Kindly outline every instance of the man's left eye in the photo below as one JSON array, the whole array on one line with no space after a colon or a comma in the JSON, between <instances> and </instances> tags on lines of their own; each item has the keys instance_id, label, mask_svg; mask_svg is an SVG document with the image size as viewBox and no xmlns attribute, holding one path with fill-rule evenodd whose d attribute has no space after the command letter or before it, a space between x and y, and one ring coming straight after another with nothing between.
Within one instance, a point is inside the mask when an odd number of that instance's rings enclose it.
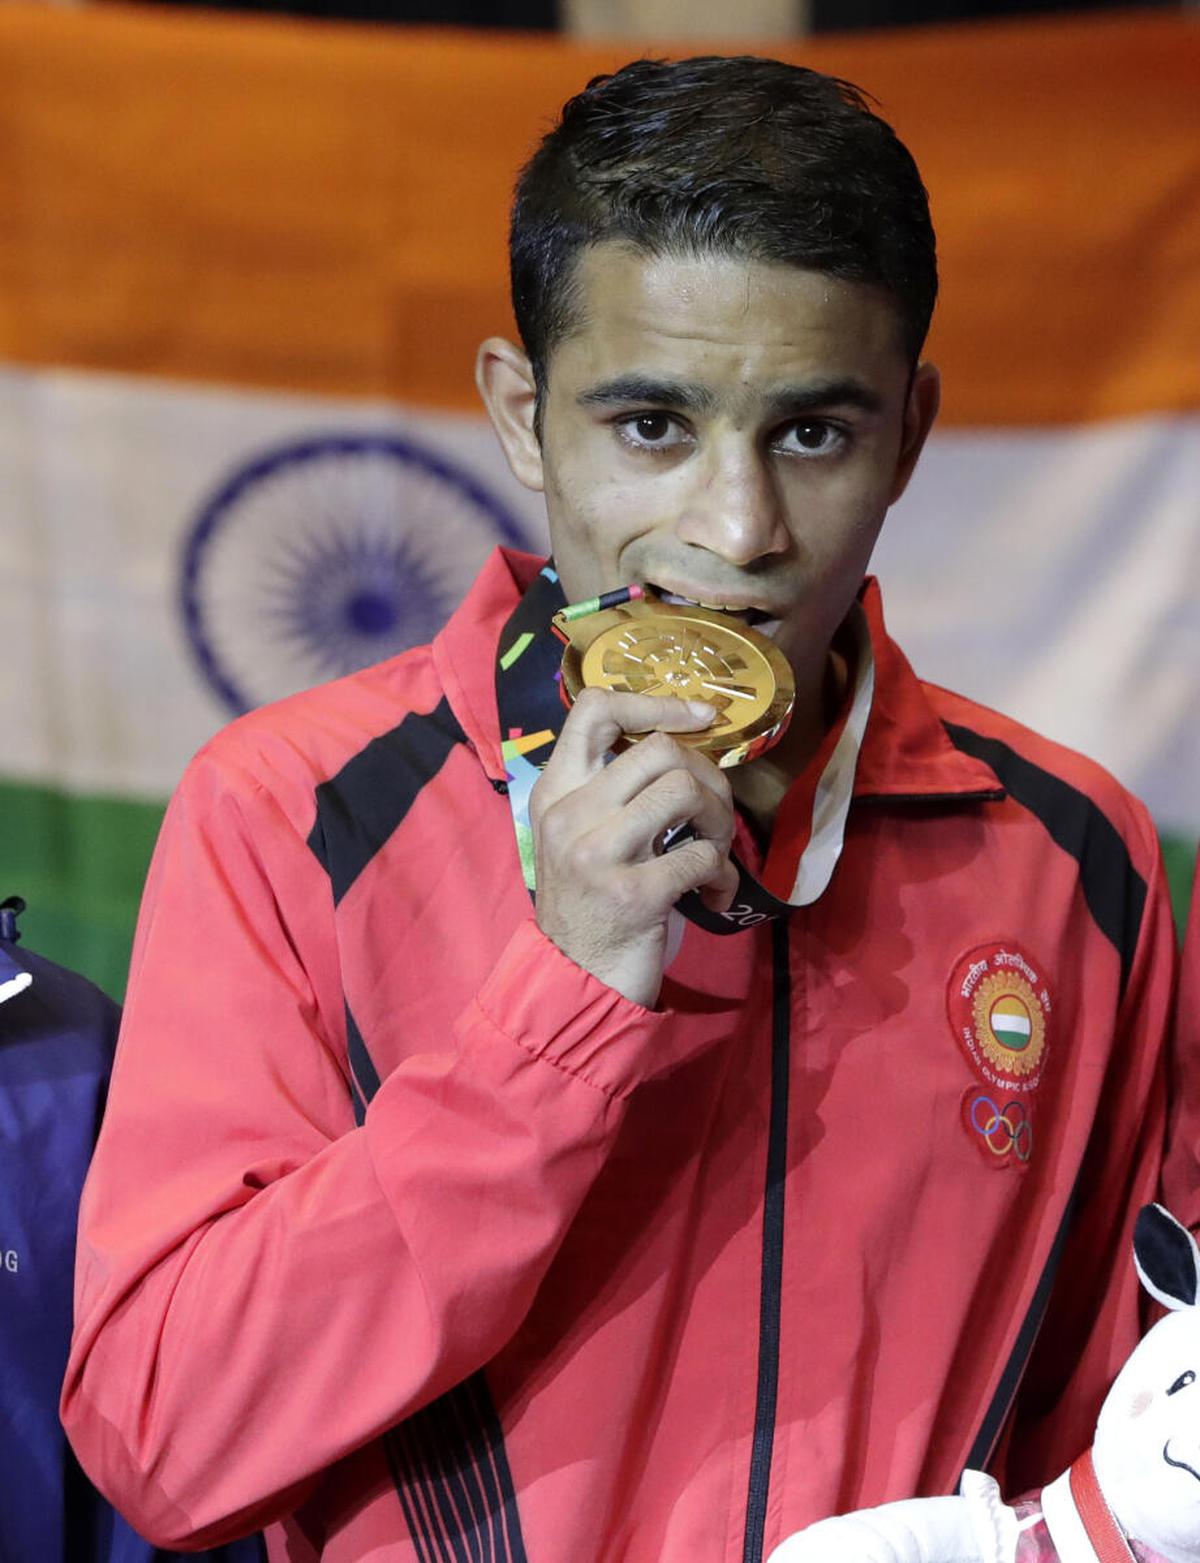
<instances>
[{"instance_id":1,"label":"man's left eye","mask_svg":"<svg viewBox=\"0 0 1200 1563\"><path fill-rule=\"evenodd\" d=\"M646 449L653 448L666 448L682 442L683 434L676 421L670 414L659 412L647 412L618 420L617 428L623 440L630 445Z\"/></svg>"},{"instance_id":2,"label":"man's left eye","mask_svg":"<svg viewBox=\"0 0 1200 1563\"><path fill-rule=\"evenodd\" d=\"M841 448L845 438L844 430L824 420L809 420L796 423L788 427L775 442L776 448L786 453L808 456L830 454Z\"/></svg>"}]
</instances>

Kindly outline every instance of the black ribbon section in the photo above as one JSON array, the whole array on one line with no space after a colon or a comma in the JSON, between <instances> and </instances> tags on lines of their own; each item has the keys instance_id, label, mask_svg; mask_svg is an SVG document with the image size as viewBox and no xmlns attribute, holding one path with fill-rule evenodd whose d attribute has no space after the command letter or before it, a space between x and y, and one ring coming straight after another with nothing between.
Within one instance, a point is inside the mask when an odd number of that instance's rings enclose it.
<instances>
[{"instance_id":1,"label":"black ribbon section","mask_svg":"<svg viewBox=\"0 0 1200 1563\"><path fill-rule=\"evenodd\" d=\"M501 632L497 649L496 692L502 741L514 733L528 734L549 730L557 737L567 716L559 679L563 647L550 622L566 601L552 563L534 578ZM691 921L712 934L727 935L770 922L790 912L792 907L772 894L731 854L739 876L739 888L730 909L722 914L708 908L696 892L689 892L678 904L679 911ZM552 744L538 751L538 759L543 764L552 751ZM672 838L676 845L687 839L686 828Z\"/></svg>"}]
</instances>

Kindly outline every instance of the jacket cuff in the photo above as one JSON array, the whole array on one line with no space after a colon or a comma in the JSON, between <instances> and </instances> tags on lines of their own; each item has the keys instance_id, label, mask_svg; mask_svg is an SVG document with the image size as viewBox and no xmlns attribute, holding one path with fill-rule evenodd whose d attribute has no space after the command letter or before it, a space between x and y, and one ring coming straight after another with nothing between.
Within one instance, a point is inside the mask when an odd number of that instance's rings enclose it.
<instances>
[{"instance_id":1,"label":"jacket cuff","mask_svg":"<svg viewBox=\"0 0 1200 1563\"><path fill-rule=\"evenodd\" d=\"M520 1048L614 1098L624 1098L653 1071L646 1067L657 1051L655 1044L664 1027L665 1017L630 1000L576 964L548 939L531 917L519 925L476 998L475 1006L491 1026Z\"/></svg>"}]
</instances>

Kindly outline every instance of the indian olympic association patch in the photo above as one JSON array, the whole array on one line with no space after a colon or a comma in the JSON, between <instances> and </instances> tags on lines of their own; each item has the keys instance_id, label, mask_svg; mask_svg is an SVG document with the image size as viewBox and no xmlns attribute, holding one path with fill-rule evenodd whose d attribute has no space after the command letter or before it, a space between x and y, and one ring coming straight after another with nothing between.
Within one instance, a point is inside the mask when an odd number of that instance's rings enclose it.
<instances>
[{"instance_id":1,"label":"indian olympic association patch","mask_svg":"<svg viewBox=\"0 0 1200 1563\"><path fill-rule=\"evenodd\" d=\"M1042 1078L1047 1060L1052 999L1040 965L1014 942L980 944L962 956L952 970L947 989L947 1010L952 1031L982 1084L968 1089L962 1104L962 1120L969 1137L991 1166L1028 1166L1033 1151L1034 1131L1031 1099Z\"/></svg>"},{"instance_id":2,"label":"indian olympic association patch","mask_svg":"<svg viewBox=\"0 0 1200 1563\"><path fill-rule=\"evenodd\" d=\"M960 958L951 974L947 991L947 1006L950 1025L970 1063L987 1084L1005 1090L1032 1094L1041 1080L1048 1054L1048 1028L1052 1007L1051 996L1040 967L1013 942L979 945Z\"/></svg>"}]
</instances>

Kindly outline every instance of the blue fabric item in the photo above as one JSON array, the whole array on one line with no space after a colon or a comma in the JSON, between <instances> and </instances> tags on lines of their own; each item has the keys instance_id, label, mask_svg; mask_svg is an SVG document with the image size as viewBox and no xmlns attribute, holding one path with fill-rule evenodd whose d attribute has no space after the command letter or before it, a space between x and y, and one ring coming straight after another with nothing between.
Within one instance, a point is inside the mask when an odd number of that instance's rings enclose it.
<instances>
[{"instance_id":1,"label":"blue fabric item","mask_svg":"<svg viewBox=\"0 0 1200 1563\"><path fill-rule=\"evenodd\" d=\"M144 1563L176 1557L141 1540L90 1484L74 1457L60 1425L57 1408L71 1330L73 1270L78 1201L103 1109L120 1016L117 1006L88 981L5 940L0 940L0 1563ZM261 1563L266 1553L260 1536L190 1557L222 1563Z\"/></svg>"}]
</instances>

